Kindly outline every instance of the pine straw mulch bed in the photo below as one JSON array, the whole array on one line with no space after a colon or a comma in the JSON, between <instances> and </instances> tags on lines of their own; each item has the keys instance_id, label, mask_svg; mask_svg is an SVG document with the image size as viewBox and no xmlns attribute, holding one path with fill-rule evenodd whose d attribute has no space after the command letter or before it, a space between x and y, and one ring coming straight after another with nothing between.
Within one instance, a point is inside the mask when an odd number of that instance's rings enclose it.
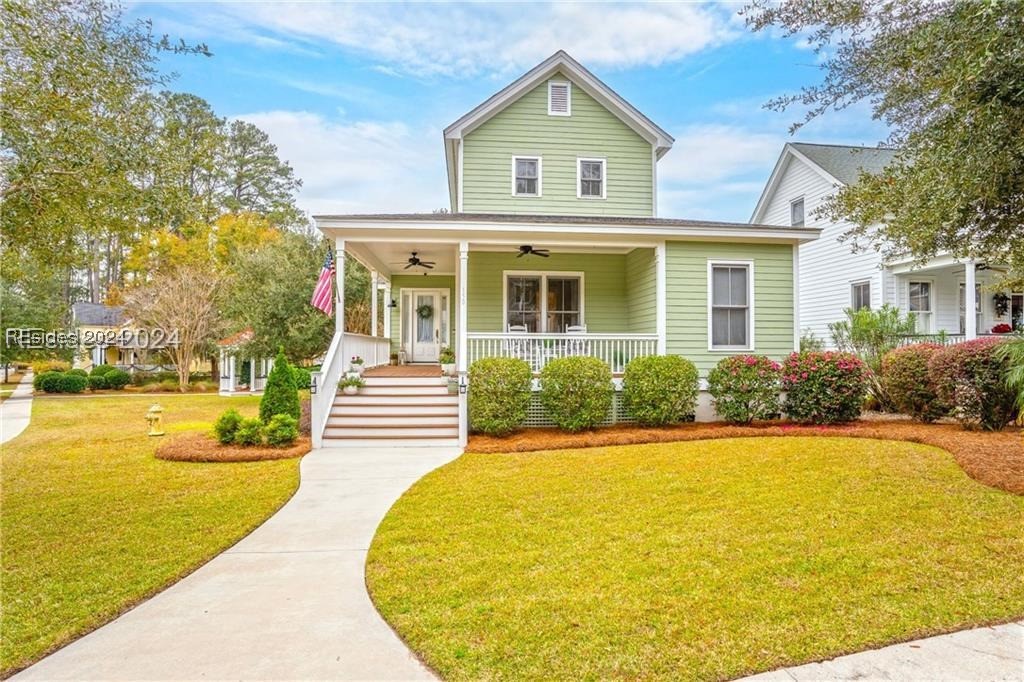
<instances>
[{"instance_id":1,"label":"pine straw mulch bed","mask_svg":"<svg viewBox=\"0 0 1024 682\"><path fill-rule=\"evenodd\" d=\"M291 447L281 448L265 446L249 446L223 445L204 433L187 433L164 440L159 444L155 452L155 458L172 461L203 462L243 462L273 460L301 457L311 451L311 440L307 437L300 437Z\"/></svg>"},{"instance_id":2,"label":"pine straw mulch bed","mask_svg":"<svg viewBox=\"0 0 1024 682\"><path fill-rule=\"evenodd\" d=\"M1024 496L1024 433L1016 427L995 433L989 432L966 431L953 424L922 424L898 418L873 418L843 425L817 426L777 423L736 426L723 423L691 423L665 427L643 427L628 425L618 425L580 433L567 433L551 428L532 428L501 438L475 434L469 440L467 451L478 453L503 453L711 439L776 436L817 436L850 437L906 441L934 446L950 452L958 464L969 476L986 485Z\"/></svg>"}]
</instances>

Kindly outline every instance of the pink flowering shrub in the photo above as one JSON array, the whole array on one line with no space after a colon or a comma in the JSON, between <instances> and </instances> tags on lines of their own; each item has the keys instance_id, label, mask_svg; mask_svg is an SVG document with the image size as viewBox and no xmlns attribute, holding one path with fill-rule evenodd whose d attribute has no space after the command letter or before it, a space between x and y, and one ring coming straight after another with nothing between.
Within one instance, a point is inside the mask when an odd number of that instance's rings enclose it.
<instances>
[{"instance_id":1,"label":"pink flowering shrub","mask_svg":"<svg viewBox=\"0 0 1024 682\"><path fill-rule=\"evenodd\" d=\"M943 347L937 344L923 343L901 347L890 351L881 360L881 382L885 392L899 411L925 423L931 422L948 414L948 406L938 397L938 388L929 373L929 362L936 353L941 352Z\"/></svg>"},{"instance_id":2,"label":"pink flowering shrub","mask_svg":"<svg viewBox=\"0 0 1024 682\"><path fill-rule=\"evenodd\" d=\"M856 356L850 353L826 351L827 352L793 353L787 358L782 367L782 389L786 392L785 411L792 420L802 423L827 424L848 422L858 418L868 391L869 371L866 365Z\"/></svg>"},{"instance_id":3,"label":"pink flowering shrub","mask_svg":"<svg viewBox=\"0 0 1024 682\"><path fill-rule=\"evenodd\" d=\"M764 420L778 417L780 409L779 400L781 365L765 356L755 355L737 355L722 359L708 374L708 390L714 400L716 411L721 418L730 423L748 424L755 420Z\"/></svg>"},{"instance_id":4,"label":"pink flowering shrub","mask_svg":"<svg viewBox=\"0 0 1024 682\"><path fill-rule=\"evenodd\" d=\"M975 340L960 343L946 347L932 356L928 365L929 376L937 388L939 397L953 408L953 414L963 427L968 429L1001 430L1015 417L1015 395L1006 382L1006 374L1010 368L1008 356L997 352L998 347L1005 341L997 337L984 337Z\"/></svg>"}]
</instances>

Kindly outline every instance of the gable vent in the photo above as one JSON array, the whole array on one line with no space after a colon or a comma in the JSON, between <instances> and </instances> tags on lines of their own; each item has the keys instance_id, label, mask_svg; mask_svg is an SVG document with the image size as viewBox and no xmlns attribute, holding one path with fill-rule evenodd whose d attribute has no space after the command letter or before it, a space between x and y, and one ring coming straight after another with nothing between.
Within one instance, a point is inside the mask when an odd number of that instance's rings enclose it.
<instances>
[{"instance_id":1,"label":"gable vent","mask_svg":"<svg viewBox=\"0 0 1024 682\"><path fill-rule=\"evenodd\" d=\"M548 87L548 115L570 116L571 112L571 85L567 82L549 82Z\"/></svg>"}]
</instances>

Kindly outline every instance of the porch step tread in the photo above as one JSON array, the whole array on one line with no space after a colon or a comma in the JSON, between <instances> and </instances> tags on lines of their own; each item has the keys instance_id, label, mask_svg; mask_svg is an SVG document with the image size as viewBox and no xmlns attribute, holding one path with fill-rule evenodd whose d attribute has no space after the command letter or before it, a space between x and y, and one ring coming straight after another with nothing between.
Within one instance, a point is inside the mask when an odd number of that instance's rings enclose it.
<instances>
[{"instance_id":1,"label":"porch step tread","mask_svg":"<svg viewBox=\"0 0 1024 682\"><path fill-rule=\"evenodd\" d=\"M459 407L455 404L427 405L398 405L391 404L363 405L333 405L331 411L331 416L360 417L394 417L399 416L403 418L433 417L440 416L457 416Z\"/></svg>"},{"instance_id":2,"label":"porch step tread","mask_svg":"<svg viewBox=\"0 0 1024 682\"><path fill-rule=\"evenodd\" d=\"M366 386L447 386L447 377L438 375L437 377L374 377L363 376L362 378Z\"/></svg>"},{"instance_id":3,"label":"porch step tread","mask_svg":"<svg viewBox=\"0 0 1024 682\"><path fill-rule=\"evenodd\" d=\"M421 438L405 438L399 439L383 437L367 438L333 438L325 436L323 443L324 447L344 449L363 447L422 447L426 446L433 447L458 447L459 443L458 438L437 437Z\"/></svg>"},{"instance_id":4,"label":"porch step tread","mask_svg":"<svg viewBox=\"0 0 1024 682\"><path fill-rule=\"evenodd\" d=\"M402 439L407 438L411 439L426 438L458 438L458 426L419 426L411 428L406 428L390 426L364 427L346 427L328 426L324 433L324 438L343 438L347 437L362 438L383 438Z\"/></svg>"},{"instance_id":5,"label":"porch step tread","mask_svg":"<svg viewBox=\"0 0 1024 682\"><path fill-rule=\"evenodd\" d=\"M458 415L400 415L336 415L332 413L327 423L327 427L352 428L373 428L382 427L402 429L408 429L442 427L458 427Z\"/></svg>"},{"instance_id":6,"label":"porch step tread","mask_svg":"<svg viewBox=\"0 0 1024 682\"><path fill-rule=\"evenodd\" d=\"M375 386L367 385L363 387L357 395L380 396L388 395L401 396L434 396L438 395L443 396L449 395L447 385L425 386Z\"/></svg>"}]
</instances>

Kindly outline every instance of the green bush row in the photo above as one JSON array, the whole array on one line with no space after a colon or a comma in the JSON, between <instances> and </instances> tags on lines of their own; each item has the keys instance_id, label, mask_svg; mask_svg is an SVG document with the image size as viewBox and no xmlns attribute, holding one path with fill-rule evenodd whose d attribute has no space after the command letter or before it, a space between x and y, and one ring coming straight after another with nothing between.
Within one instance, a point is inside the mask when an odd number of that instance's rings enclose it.
<instances>
[{"instance_id":1,"label":"green bush row","mask_svg":"<svg viewBox=\"0 0 1024 682\"><path fill-rule=\"evenodd\" d=\"M36 376L33 381L34 388L47 393L81 393L88 389L95 390L110 389L119 390L124 388L130 381L130 377L127 372L115 368L111 368L106 374L93 375L79 369L73 369L65 372L49 371Z\"/></svg>"},{"instance_id":2,"label":"green bush row","mask_svg":"<svg viewBox=\"0 0 1024 682\"><path fill-rule=\"evenodd\" d=\"M259 446L265 443L272 447L286 447L294 443L299 433L297 418L282 414L275 415L265 424L258 418L245 418L234 409L229 409L214 423L214 434L220 443L244 446Z\"/></svg>"}]
</instances>

